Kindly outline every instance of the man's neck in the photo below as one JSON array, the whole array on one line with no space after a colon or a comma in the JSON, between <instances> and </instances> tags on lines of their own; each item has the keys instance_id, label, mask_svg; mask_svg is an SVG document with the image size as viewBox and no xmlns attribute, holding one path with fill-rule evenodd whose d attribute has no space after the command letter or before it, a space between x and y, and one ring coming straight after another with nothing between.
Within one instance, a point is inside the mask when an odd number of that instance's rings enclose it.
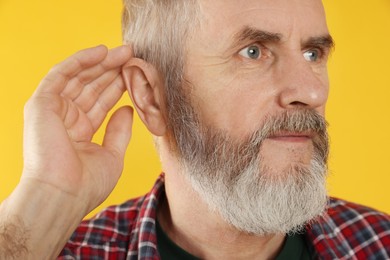
<instances>
[{"instance_id":1,"label":"man's neck","mask_svg":"<svg viewBox=\"0 0 390 260\"><path fill-rule=\"evenodd\" d=\"M164 231L169 237L173 241L180 247L189 253L203 259L274 259L282 247L285 236L283 235L256 236L241 232L225 222L217 213L210 210L206 204L193 189L188 181L180 171L179 164L172 158L168 161L167 155L162 160L165 173L165 185L167 200L158 208L158 219L161 226Z\"/></svg>"}]
</instances>

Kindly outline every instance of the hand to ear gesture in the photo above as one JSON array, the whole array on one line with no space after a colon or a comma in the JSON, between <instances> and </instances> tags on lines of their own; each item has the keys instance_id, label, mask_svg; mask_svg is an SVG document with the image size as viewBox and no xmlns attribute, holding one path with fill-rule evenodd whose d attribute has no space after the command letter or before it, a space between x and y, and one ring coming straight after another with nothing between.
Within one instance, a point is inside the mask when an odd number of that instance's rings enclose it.
<instances>
[{"instance_id":1,"label":"hand to ear gesture","mask_svg":"<svg viewBox=\"0 0 390 260\"><path fill-rule=\"evenodd\" d=\"M13 193L0 206L0 259L7 258L7 250L16 249L20 255L20 259L42 259L56 256L83 217L106 198L115 186L122 172L124 155L131 136L132 112L131 107L122 107L113 114L107 126L103 144L91 143L93 136L106 117L108 112L117 102L125 91L121 73L121 66L131 58L132 52L129 46L123 46L108 51L104 45L78 52L53 68L42 81L25 107L24 152L24 168L20 183ZM23 255L23 251L17 248L24 248L28 251ZM3 231L1 227L7 227Z\"/></svg>"},{"instance_id":2,"label":"hand to ear gesture","mask_svg":"<svg viewBox=\"0 0 390 260\"><path fill-rule=\"evenodd\" d=\"M132 120L132 110L128 107L124 107L115 112L108 124L103 144L99 145L91 142L92 137L104 120L108 112L117 102L125 90L121 75L121 66L131 57L131 50L127 45L109 51L103 46L82 50L54 67L42 81L36 91L26 105L25 111L24 152L25 163L22 181L32 181L50 185L62 191L78 197L88 203L88 210L91 210L103 201L113 188L120 176L122 169L124 154L130 139Z\"/></svg>"}]
</instances>

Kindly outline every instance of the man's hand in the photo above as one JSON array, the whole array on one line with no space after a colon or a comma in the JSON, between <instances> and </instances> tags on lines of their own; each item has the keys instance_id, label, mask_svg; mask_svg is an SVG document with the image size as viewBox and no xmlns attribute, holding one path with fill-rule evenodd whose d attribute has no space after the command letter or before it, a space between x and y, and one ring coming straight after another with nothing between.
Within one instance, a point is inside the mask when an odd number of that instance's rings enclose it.
<instances>
[{"instance_id":1,"label":"man's hand","mask_svg":"<svg viewBox=\"0 0 390 260\"><path fill-rule=\"evenodd\" d=\"M120 74L122 65L130 59L131 51L128 46L119 47L108 52L105 47L100 46L92 49L83 50L54 67L42 81L25 108L24 156L25 160L22 182L27 181L39 182L51 186L79 198L88 204L87 210L91 210L102 202L108 195L115 185L122 171L124 154L130 139L132 116L131 109L127 107L119 109L112 117L107 127L103 145L91 144L91 139L105 118L109 110L114 106L125 91L125 87Z\"/></svg>"},{"instance_id":2,"label":"man's hand","mask_svg":"<svg viewBox=\"0 0 390 260\"><path fill-rule=\"evenodd\" d=\"M0 207L0 252L7 247L1 228L20 221L25 228L20 234L26 238L25 248L27 253L24 257L31 257L42 259L55 256L59 251L81 219L107 197L117 182L122 171L124 155L131 136L132 112L131 107L122 107L114 113L108 124L102 145L91 143L92 137L104 120L108 112L117 102L125 90L121 75L121 66L132 57L130 46L124 46L108 51L104 45L81 51L54 67L43 80L25 107L24 156L24 168L20 183L14 192ZM48 251L41 246L47 240L46 247L53 247Z\"/></svg>"}]
</instances>

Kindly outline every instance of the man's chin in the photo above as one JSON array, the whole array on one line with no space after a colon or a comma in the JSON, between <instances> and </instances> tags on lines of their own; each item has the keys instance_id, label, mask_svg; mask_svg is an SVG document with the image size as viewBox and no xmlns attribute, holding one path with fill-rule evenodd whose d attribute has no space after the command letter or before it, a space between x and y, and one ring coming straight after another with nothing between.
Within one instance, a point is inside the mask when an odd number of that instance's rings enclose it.
<instances>
[{"instance_id":1,"label":"man's chin","mask_svg":"<svg viewBox=\"0 0 390 260\"><path fill-rule=\"evenodd\" d=\"M279 175L286 172L289 172L289 170L298 167L304 167L309 168L314 155L313 143L311 139L289 141L281 140L269 139L265 139L261 146L260 153L260 160L263 164L268 166L271 170L273 174Z\"/></svg>"}]
</instances>

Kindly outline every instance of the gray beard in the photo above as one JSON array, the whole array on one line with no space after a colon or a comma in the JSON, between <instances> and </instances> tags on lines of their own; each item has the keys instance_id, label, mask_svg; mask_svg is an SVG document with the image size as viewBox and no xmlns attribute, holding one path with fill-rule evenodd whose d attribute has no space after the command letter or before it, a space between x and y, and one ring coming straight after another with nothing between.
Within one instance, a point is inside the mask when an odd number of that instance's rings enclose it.
<instances>
[{"instance_id":1,"label":"gray beard","mask_svg":"<svg viewBox=\"0 0 390 260\"><path fill-rule=\"evenodd\" d=\"M223 170L210 174L200 168L196 169L196 163L185 164L185 173L195 191L199 193L201 198L206 202L211 210L218 213L225 221L237 229L246 233L262 236L273 234L283 234L300 232L309 221L322 214L326 206L327 198L327 192L323 175L324 167L315 160L312 160L310 167L296 166L276 177L270 178L265 166L259 171L258 164L252 164L242 170L238 177L231 178L229 172Z\"/></svg>"},{"instance_id":2,"label":"gray beard","mask_svg":"<svg viewBox=\"0 0 390 260\"><path fill-rule=\"evenodd\" d=\"M312 109L298 109L285 112L281 114L267 117L259 130L240 141L234 140L225 133L201 124L193 108L187 103L177 111L171 111L171 116L181 121L173 121L171 125L175 140L174 146L182 165L183 173L194 189L207 204L211 210L217 213L228 223L240 231L260 236L279 233L283 234L298 232L313 219L322 214L326 207L327 199L326 181L328 149L328 141L325 120ZM311 131L317 133L313 139L313 156L310 165L295 163L286 168L284 172L272 172L272 165L267 165L261 157L261 149L263 141L268 137L282 131L300 132Z\"/></svg>"}]
</instances>

